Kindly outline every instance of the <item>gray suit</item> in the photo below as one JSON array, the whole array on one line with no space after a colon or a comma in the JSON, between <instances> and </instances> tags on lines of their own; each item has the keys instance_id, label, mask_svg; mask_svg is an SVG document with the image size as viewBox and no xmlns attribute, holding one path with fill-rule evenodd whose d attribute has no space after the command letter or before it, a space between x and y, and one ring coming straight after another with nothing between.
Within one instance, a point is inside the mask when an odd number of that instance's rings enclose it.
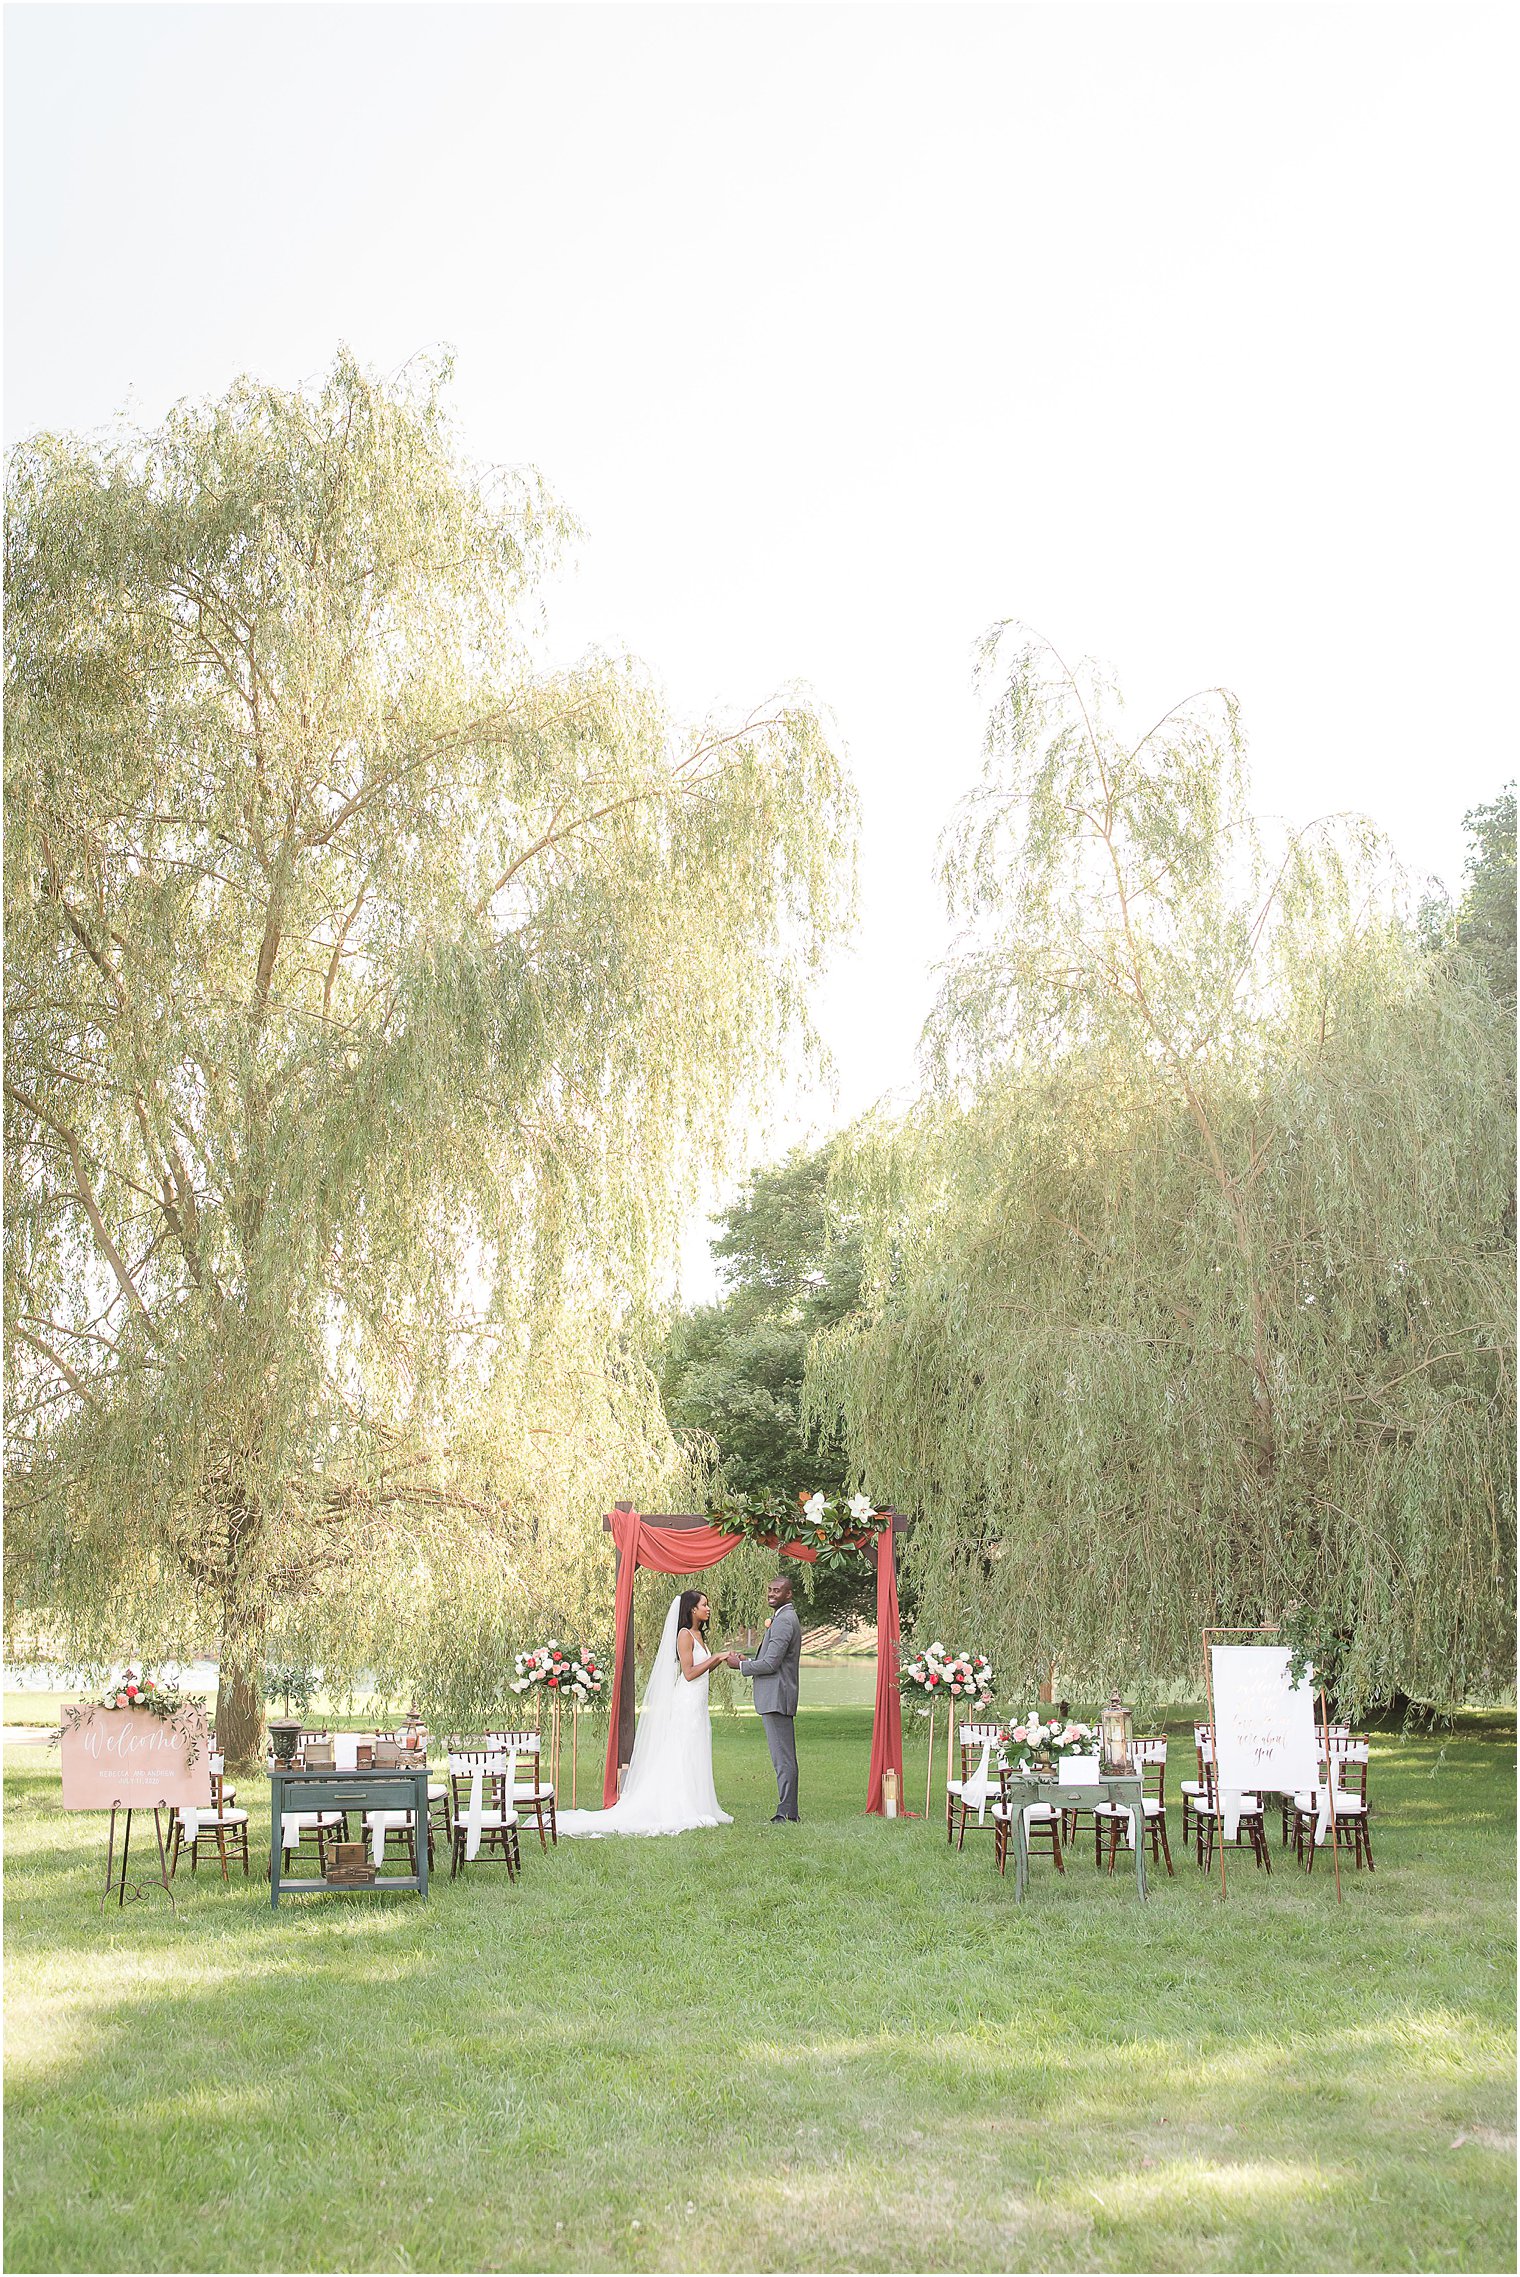
<instances>
[{"instance_id":1,"label":"gray suit","mask_svg":"<svg viewBox=\"0 0 1520 2277\"><path fill-rule=\"evenodd\" d=\"M795 1742L795 1719L798 1703L802 1633L795 1607L788 1601L775 1612L757 1655L740 1661L740 1673L752 1680L755 1707L765 1729L778 1787L777 1818L796 1821L798 1772Z\"/></svg>"}]
</instances>

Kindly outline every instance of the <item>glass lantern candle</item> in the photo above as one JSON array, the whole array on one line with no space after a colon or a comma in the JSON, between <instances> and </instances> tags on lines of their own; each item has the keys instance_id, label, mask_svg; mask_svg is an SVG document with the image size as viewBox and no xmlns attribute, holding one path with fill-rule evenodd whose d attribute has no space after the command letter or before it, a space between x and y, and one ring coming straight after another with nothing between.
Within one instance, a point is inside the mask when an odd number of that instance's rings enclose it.
<instances>
[{"instance_id":1,"label":"glass lantern candle","mask_svg":"<svg viewBox=\"0 0 1520 2277\"><path fill-rule=\"evenodd\" d=\"M1134 1769L1133 1740L1133 1712L1122 1704L1119 1694L1114 1691L1106 1708L1100 1711L1099 1722L1101 1760L1105 1773L1124 1776L1131 1775Z\"/></svg>"}]
</instances>

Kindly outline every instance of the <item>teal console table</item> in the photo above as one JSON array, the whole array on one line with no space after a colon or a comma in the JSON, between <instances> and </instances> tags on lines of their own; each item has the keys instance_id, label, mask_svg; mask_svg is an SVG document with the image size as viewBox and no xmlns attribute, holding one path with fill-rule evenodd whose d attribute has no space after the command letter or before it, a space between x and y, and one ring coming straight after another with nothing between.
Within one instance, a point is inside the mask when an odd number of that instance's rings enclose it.
<instances>
[{"instance_id":1,"label":"teal console table","mask_svg":"<svg viewBox=\"0 0 1520 2277\"><path fill-rule=\"evenodd\" d=\"M412 1890L426 1898L428 1887L428 1769L425 1761L415 1769L298 1770L278 1765L271 1770L271 1905L276 1908L283 1894L338 1893L323 1878L285 1878L282 1822L286 1813L412 1811L417 1871L415 1875L380 1874L372 1885L358 1885L358 1895Z\"/></svg>"},{"instance_id":2,"label":"teal console table","mask_svg":"<svg viewBox=\"0 0 1520 2277\"><path fill-rule=\"evenodd\" d=\"M1096 1803L1107 1802L1135 1811L1134 1852L1137 1889L1142 1900L1149 1897L1144 1856L1145 1835L1142 1776L1106 1776L1096 1783L1065 1786L1022 1773L1003 1773L1001 1801L1010 1808L1009 1837L1016 1859L1016 1897L1021 1902L1026 1894L1028 1871L1028 1846L1023 1810L1030 1803L1048 1803L1055 1809L1092 1809Z\"/></svg>"}]
</instances>

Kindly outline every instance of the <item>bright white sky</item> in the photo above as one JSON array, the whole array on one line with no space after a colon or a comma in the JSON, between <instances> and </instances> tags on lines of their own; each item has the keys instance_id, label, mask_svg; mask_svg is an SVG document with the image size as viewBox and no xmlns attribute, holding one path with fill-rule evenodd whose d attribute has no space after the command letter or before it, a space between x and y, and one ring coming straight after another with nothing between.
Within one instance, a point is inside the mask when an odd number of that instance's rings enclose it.
<instances>
[{"instance_id":1,"label":"bright white sky","mask_svg":"<svg viewBox=\"0 0 1520 2277\"><path fill-rule=\"evenodd\" d=\"M146 420L247 370L288 385L320 372L340 338L384 371L429 344L457 349L457 405L474 455L539 464L589 532L559 638L626 644L653 661L683 709L749 701L800 678L833 710L864 798L864 923L822 1006L840 1092L779 1100L774 1147L906 1084L945 933L932 876L933 842L979 759L970 649L991 619L1012 616L1114 665L1137 711L1222 680L1244 700L1260 808L1301 818L1347 805L1372 812L1412 867L1460 883L1463 814L1515 772L1499 667L1514 627L1513 59L1501 8L1289 5L361 5L17 5L6 9L6 434L101 426L124 404ZM705 1241L694 1227L685 1285L707 1288Z\"/></svg>"}]
</instances>

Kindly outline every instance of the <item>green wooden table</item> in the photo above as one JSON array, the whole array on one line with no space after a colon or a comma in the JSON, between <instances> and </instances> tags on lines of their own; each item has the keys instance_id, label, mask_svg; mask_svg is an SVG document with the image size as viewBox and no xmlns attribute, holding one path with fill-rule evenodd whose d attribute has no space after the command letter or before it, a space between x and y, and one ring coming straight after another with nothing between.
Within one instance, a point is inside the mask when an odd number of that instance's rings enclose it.
<instances>
[{"instance_id":1,"label":"green wooden table","mask_svg":"<svg viewBox=\"0 0 1520 2277\"><path fill-rule=\"evenodd\" d=\"M412 1890L425 1897L428 1890L428 1768L425 1761L415 1768L306 1771L277 1765L271 1772L271 1906L277 1906L282 1894L337 1893L323 1878L286 1878L283 1873L282 1821L287 1813L411 1810L417 1868L416 1875L378 1875L374 1884L357 1886L360 1895Z\"/></svg>"},{"instance_id":2,"label":"green wooden table","mask_svg":"<svg viewBox=\"0 0 1520 2277\"><path fill-rule=\"evenodd\" d=\"M1063 1808L1091 1810L1104 1801L1135 1811L1134 1850L1137 1888L1141 1899L1149 1897L1144 1856L1145 1831L1142 1776L1105 1776L1095 1783L1065 1785L1015 1772L1002 1774L1002 1801L1011 1809L1009 1832L1016 1858L1016 1897L1021 1902L1026 1894L1028 1871L1028 1849L1023 1807L1032 1803L1047 1803L1058 1811Z\"/></svg>"}]
</instances>

